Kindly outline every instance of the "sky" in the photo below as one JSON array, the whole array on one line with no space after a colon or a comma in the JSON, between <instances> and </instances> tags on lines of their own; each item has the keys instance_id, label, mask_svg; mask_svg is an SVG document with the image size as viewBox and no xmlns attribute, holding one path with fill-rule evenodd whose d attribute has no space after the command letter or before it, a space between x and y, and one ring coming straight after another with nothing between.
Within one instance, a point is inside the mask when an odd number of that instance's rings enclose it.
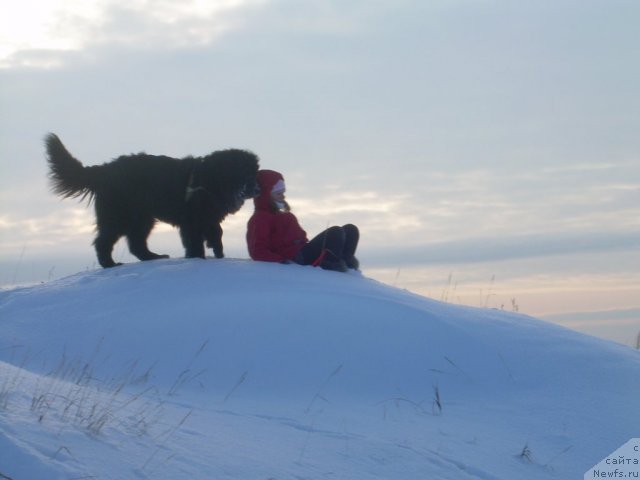
<instances>
[{"instance_id":1,"label":"sky","mask_svg":"<svg viewBox=\"0 0 640 480\"><path fill-rule=\"evenodd\" d=\"M640 326L640 74L638 25L640 4L634 0L528 0L357 1L275 0L182 1L163 0L24 0L0 17L0 284L6 286L43 281L97 267L93 246L93 213L86 203L56 198L49 189L42 137L48 132L57 133L70 151L86 165L101 164L123 154L141 152L182 157L230 147L250 149L260 156L262 167L283 172L290 205L311 237L331 224L357 223L361 231L359 256L365 276L447 302L518 311L635 347ZM248 258L243 234L253 207L250 203L223 223L226 256ZM160 224L149 239L152 250L178 257L184 254L175 228ZM114 251L119 261L134 261L122 240Z\"/></svg>"}]
</instances>

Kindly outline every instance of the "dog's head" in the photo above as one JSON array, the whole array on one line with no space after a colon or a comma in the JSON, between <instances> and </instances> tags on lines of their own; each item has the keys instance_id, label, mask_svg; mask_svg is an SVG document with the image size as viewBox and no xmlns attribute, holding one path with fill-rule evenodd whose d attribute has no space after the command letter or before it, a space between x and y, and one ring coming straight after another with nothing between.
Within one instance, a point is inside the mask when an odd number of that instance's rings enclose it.
<instances>
[{"instance_id":1,"label":"dog's head","mask_svg":"<svg viewBox=\"0 0 640 480\"><path fill-rule=\"evenodd\" d=\"M199 174L199 184L210 193L215 201L224 205L226 213L235 213L241 208L245 201L258 195L260 191L256 179L259 166L259 158L250 151L235 149L230 149L216 152L203 159Z\"/></svg>"}]
</instances>

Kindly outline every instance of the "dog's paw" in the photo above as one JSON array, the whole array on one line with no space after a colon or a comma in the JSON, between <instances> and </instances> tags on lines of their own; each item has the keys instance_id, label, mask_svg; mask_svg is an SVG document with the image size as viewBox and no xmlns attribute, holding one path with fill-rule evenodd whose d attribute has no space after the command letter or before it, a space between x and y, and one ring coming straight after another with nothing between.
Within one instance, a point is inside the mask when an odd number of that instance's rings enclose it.
<instances>
[{"instance_id":1,"label":"dog's paw","mask_svg":"<svg viewBox=\"0 0 640 480\"><path fill-rule=\"evenodd\" d=\"M114 262L110 264L107 264L103 265L103 268L111 268L124 265L120 262Z\"/></svg>"}]
</instances>

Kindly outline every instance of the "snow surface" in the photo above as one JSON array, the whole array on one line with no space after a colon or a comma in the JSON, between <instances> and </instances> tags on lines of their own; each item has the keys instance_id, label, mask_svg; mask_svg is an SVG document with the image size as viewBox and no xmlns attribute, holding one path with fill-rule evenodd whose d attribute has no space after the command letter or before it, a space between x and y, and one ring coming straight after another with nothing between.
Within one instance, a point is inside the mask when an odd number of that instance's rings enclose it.
<instances>
[{"instance_id":1,"label":"snow surface","mask_svg":"<svg viewBox=\"0 0 640 480\"><path fill-rule=\"evenodd\" d=\"M14 480L65 479L481 479L581 479L585 471L640 432L640 352L630 348L588 336L519 314L445 304L381 284L354 272L343 274L305 267L227 259L211 260L163 260L81 273L48 284L0 291L0 475Z\"/></svg>"}]
</instances>

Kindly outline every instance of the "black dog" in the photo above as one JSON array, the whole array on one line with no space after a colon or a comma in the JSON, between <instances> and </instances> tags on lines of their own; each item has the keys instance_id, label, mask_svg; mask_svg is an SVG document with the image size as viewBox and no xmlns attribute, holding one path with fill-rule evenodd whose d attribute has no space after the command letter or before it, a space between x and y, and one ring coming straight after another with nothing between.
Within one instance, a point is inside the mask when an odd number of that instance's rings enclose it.
<instances>
[{"instance_id":1,"label":"black dog","mask_svg":"<svg viewBox=\"0 0 640 480\"><path fill-rule=\"evenodd\" d=\"M147 239L157 219L178 227L187 258L205 257L204 241L212 248L216 258L223 258L222 231L220 223L229 214L237 212L246 200L259 194L256 178L259 158L254 154L245 150L232 149L214 152L204 157L177 159L164 156L154 156L143 153L123 156L102 165L85 167L71 155L55 134L48 134L45 139L53 191L65 198L80 197L95 201L96 225L97 234L94 243L100 265L105 268L117 265L112 258L112 248L121 236L127 237L130 252L142 261L169 257L151 252L147 246Z\"/></svg>"}]
</instances>

